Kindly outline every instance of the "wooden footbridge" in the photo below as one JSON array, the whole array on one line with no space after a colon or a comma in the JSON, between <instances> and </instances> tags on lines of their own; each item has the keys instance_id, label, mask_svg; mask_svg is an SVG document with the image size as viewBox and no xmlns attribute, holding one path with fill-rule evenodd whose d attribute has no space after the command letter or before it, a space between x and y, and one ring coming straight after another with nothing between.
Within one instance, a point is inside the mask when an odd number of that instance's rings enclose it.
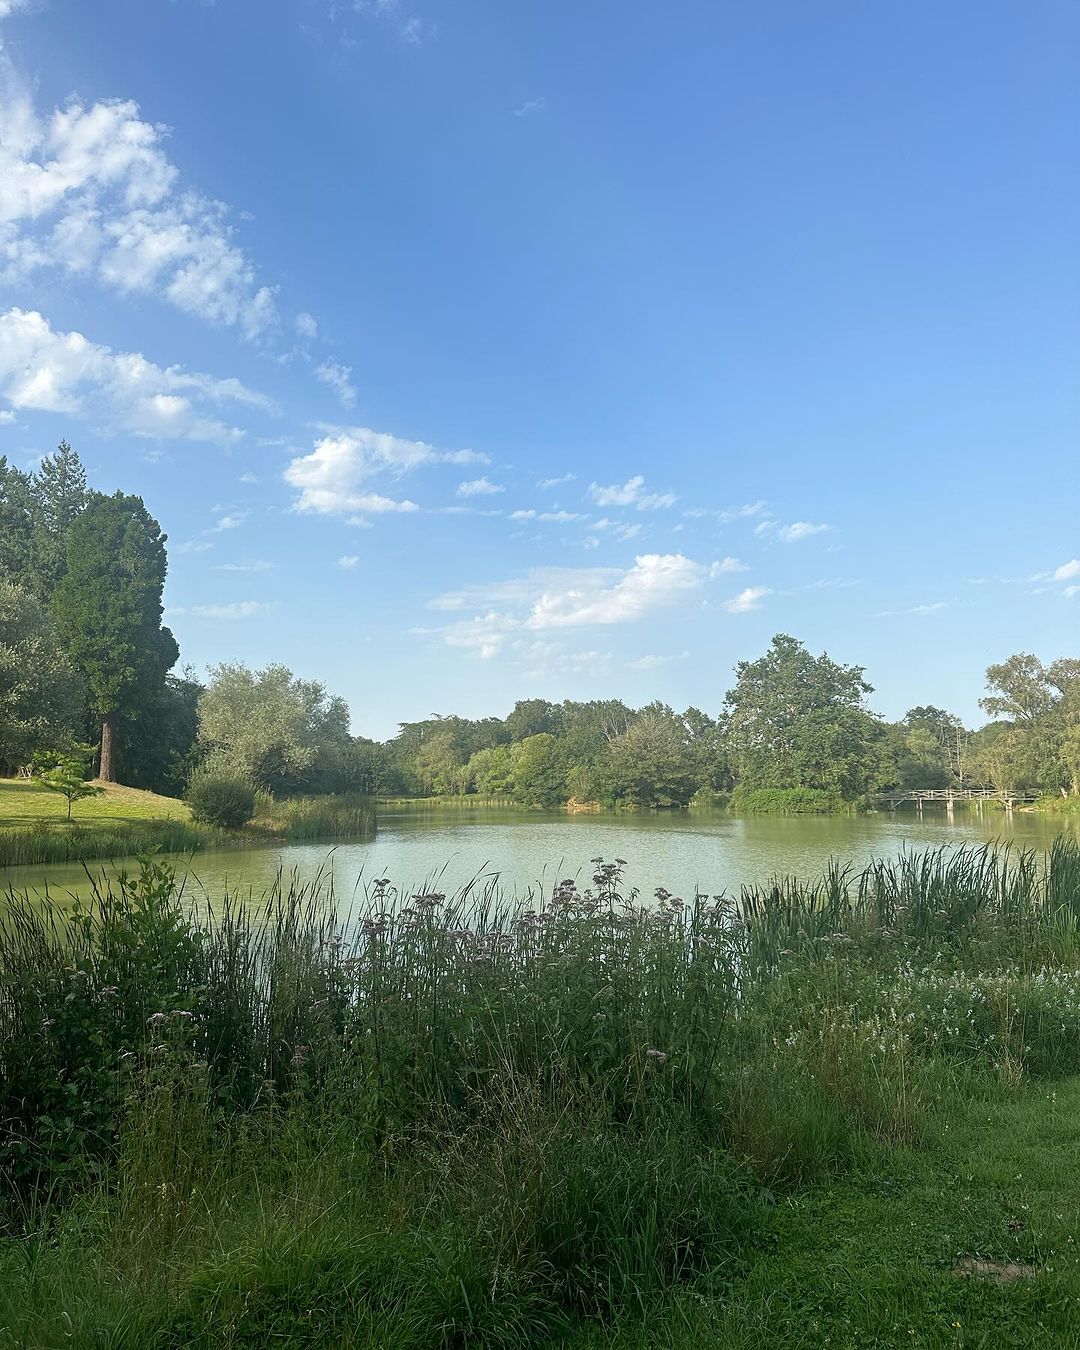
<instances>
[{"instance_id":1,"label":"wooden footbridge","mask_svg":"<svg viewBox=\"0 0 1080 1350\"><path fill-rule=\"evenodd\" d=\"M920 813L925 804L944 804L950 813L957 802L970 803L997 802L1010 811L1018 804L1030 803L1036 800L1036 795L1017 792L1003 792L992 789L923 789L901 790L877 794L875 800L893 810L903 804L912 802Z\"/></svg>"}]
</instances>

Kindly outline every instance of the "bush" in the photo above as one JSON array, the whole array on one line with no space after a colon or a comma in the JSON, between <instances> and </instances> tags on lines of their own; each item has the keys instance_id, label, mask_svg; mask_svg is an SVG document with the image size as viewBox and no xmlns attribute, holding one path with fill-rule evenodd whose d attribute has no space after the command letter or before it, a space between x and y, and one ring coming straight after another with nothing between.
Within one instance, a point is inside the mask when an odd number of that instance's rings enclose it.
<instances>
[{"instance_id":1,"label":"bush","mask_svg":"<svg viewBox=\"0 0 1080 1350\"><path fill-rule=\"evenodd\" d=\"M732 793L728 806L730 813L738 815L783 815L841 813L850 809L850 805L836 792L822 789L806 788L770 788L753 790L739 786Z\"/></svg>"},{"instance_id":2,"label":"bush","mask_svg":"<svg viewBox=\"0 0 1080 1350\"><path fill-rule=\"evenodd\" d=\"M252 819L255 809L255 788L241 776L216 773L207 773L196 776L189 785L186 798L194 819L198 823L229 829L238 829Z\"/></svg>"}]
</instances>

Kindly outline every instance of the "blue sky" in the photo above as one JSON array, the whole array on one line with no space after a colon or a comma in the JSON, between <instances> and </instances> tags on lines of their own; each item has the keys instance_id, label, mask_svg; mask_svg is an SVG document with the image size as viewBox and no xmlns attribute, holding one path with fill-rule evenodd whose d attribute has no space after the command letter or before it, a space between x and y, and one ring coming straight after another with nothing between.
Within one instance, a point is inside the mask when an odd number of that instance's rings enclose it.
<instances>
[{"instance_id":1,"label":"blue sky","mask_svg":"<svg viewBox=\"0 0 1080 1350\"><path fill-rule=\"evenodd\" d=\"M976 720L984 666L1016 650L1075 655L1080 627L1078 377L1080 10L1068 3L608 3L392 0L0 0L0 452L27 466L65 435L81 452L96 487L140 492L171 537L167 611L187 663L282 661L348 698L357 732L385 737L398 721L437 712L504 713L517 697L620 697L718 709L735 661L759 654L778 630L865 668L886 716L932 700Z\"/></svg>"}]
</instances>

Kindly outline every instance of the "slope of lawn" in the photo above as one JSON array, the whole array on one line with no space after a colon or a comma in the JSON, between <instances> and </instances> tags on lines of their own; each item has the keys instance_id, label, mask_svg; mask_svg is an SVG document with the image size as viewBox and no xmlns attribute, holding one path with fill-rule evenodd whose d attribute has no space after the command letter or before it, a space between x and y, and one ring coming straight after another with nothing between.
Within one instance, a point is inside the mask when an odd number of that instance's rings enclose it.
<instances>
[{"instance_id":1,"label":"slope of lawn","mask_svg":"<svg viewBox=\"0 0 1080 1350\"><path fill-rule=\"evenodd\" d=\"M190 811L184 802L147 791L114 784L97 784L105 789L102 796L88 798L75 804L72 813L73 823L89 828L105 828L145 821L172 820L190 822ZM33 780L0 779L0 829L30 826L39 822L66 823L67 804L63 797L47 790Z\"/></svg>"}]
</instances>

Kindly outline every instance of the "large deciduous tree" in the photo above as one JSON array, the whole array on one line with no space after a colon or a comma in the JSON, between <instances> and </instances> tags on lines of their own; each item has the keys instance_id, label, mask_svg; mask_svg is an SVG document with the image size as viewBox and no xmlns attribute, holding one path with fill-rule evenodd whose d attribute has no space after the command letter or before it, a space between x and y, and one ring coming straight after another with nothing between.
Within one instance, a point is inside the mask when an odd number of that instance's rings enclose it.
<instances>
[{"instance_id":1,"label":"large deciduous tree","mask_svg":"<svg viewBox=\"0 0 1080 1350\"><path fill-rule=\"evenodd\" d=\"M13 583L0 579L0 774L11 774L28 765L35 752L62 751L78 733L84 693L81 679L61 647L59 637L50 616L35 596Z\"/></svg>"},{"instance_id":2,"label":"large deciduous tree","mask_svg":"<svg viewBox=\"0 0 1080 1350\"><path fill-rule=\"evenodd\" d=\"M116 735L120 717L156 697L179 654L173 634L162 625L162 593L167 569L166 538L139 498L118 492L112 496L90 493L85 507L66 531L65 571L54 592L52 607L69 654L86 682L90 710L101 725L99 776L103 781L117 781Z\"/></svg>"},{"instance_id":3,"label":"large deciduous tree","mask_svg":"<svg viewBox=\"0 0 1080 1350\"><path fill-rule=\"evenodd\" d=\"M767 788L810 788L838 792L850 800L878 785L885 728L864 706L864 697L872 691L861 667L839 665L825 654L814 658L798 640L782 633L774 638L767 654L755 661L736 664L737 683L725 698L724 721L740 784L751 790Z\"/></svg>"},{"instance_id":4,"label":"large deciduous tree","mask_svg":"<svg viewBox=\"0 0 1080 1350\"><path fill-rule=\"evenodd\" d=\"M199 735L213 765L243 774L258 786L278 794L336 788L335 773L350 747L348 704L340 698L329 696L322 682L297 679L288 668L277 663L255 673L241 663L224 663L211 670L211 682L198 701Z\"/></svg>"}]
</instances>

